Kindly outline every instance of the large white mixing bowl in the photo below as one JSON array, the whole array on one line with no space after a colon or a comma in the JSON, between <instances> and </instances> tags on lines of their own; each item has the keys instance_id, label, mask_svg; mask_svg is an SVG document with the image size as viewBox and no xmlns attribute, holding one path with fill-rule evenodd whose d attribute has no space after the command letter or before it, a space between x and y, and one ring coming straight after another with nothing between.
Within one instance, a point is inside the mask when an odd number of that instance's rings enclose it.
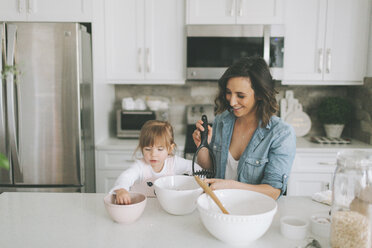
<instances>
[{"instance_id":1,"label":"large white mixing bowl","mask_svg":"<svg viewBox=\"0 0 372 248\"><path fill-rule=\"evenodd\" d=\"M188 214L194 211L196 207L196 202L198 198L203 191L192 176L177 175L175 176L167 176L159 178L154 182L155 192L160 204L164 210L171 214L178 215L183 215Z\"/></svg>"},{"instance_id":2,"label":"large white mixing bowl","mask_svg":"<svg viewBox=\"0 0 372 248\"><path fill-rule=\"evenodd\" d=\"M214 190L214 192L229 213L224 215L211 198L205 193L200 196L197 201L197 206L202 222L208 231L219 240L232 245L247 245L261 237L266 232L270 226L277 209L277 204L275 200L263 194L247 190L233 189Z\"/></svg>"}]
</instances>

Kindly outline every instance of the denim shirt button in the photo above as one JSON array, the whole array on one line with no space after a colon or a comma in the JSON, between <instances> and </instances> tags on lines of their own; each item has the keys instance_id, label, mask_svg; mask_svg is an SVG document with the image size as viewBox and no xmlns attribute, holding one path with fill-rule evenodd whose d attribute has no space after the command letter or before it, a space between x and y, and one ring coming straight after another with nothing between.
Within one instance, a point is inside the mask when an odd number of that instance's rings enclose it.
<instances>
[{"instance_id":1,"label":"denim shirt button","mask_svg":"<svg viewBox=\"0 0 372 248\"><path fill-rule=\"evenodd\" d=\"M282 176L285 178L287 178L287 175Z\"/></svg>"},{"instance_id":2,"label":"denim shirt button","mask_svg":"<svg viewBox=\"0 0 372 248\"><path fill-rule=\"evenodd\" d=\"M259 161L257 159L256 164L259 164Z\"/></svg>"}]
</instances>

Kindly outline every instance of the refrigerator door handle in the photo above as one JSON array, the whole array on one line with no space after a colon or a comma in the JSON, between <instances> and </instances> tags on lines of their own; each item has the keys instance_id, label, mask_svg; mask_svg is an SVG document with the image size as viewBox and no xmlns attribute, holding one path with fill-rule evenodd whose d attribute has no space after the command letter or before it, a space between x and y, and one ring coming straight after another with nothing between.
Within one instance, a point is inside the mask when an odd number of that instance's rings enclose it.
<instances>
[{"instance_id":1,"label":"refrigerator door handle","mask_svg":"<svg viewBox=\"0 0 372 248\"><path fill-rule=\"evenodd\" d=\"M20 164L19 159L19 155L17 142L16 119L15 97L14 72L13 70L10 70L6 77L6 81L7 97L8 123L9 137L10 149L11 161L14 173L13 178L17 177L19 179L16 181L21 181L20 178L22 178ZM12 24L7 24L7 55L6 62L7 66L15 66L15 52L16 38L17 26Z\"/></svg>"},{"instance_id":2,"label":"refrigerator door handle","mask_svg":"<svg viewBox=\"0 0 372 248\"><path fill-rule=\"evenodd\" d=\"M5 24L1 23L0 26L0 76L1 74L0 81L0 138L0 153L6 156L7 156L6 141L7 140L6 135L6 128L5 109L5 98L3 72L3 67L2 60L3 62L3 57L5 57L5 48L4 50L5 42Z\"/></svg>"}]
</instances>

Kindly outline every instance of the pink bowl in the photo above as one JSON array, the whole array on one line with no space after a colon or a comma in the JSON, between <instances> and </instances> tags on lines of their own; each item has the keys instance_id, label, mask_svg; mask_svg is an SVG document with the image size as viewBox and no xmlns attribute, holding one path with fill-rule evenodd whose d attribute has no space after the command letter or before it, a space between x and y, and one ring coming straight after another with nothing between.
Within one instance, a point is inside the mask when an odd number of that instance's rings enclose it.
<instances>
[{"instance_id":1,"label":"pink bowl","mask_svg":"<svg viewBox=\"0 0 372 248\"><path fill-rule=\"evenodd\" d=\"M131 205L119 205L115 204L115 195L108 194L104 198L104 202L106 210L110 216L115 222L120 223L132 223L136 221L140 217L143 212L147 202L147 198L144 194L131 192Z\"/></svg>"}]
</instances>

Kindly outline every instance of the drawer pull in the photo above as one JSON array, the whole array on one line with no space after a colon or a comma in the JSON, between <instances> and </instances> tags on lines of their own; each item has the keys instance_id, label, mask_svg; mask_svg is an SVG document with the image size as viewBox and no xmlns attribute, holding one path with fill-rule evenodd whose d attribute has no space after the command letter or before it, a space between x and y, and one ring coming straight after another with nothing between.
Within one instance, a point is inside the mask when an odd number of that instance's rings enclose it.
<instances>
[{"instance_id":1,"label":"drawer pull","mask_svg":"<svg viewBox=\"0 0 372 248\"><path fill-rule=\"evenodd\" d=\"M323 165L325 165L336 166L336 162L318 162L318 164Z\"/></svg>"}]
</instances>

